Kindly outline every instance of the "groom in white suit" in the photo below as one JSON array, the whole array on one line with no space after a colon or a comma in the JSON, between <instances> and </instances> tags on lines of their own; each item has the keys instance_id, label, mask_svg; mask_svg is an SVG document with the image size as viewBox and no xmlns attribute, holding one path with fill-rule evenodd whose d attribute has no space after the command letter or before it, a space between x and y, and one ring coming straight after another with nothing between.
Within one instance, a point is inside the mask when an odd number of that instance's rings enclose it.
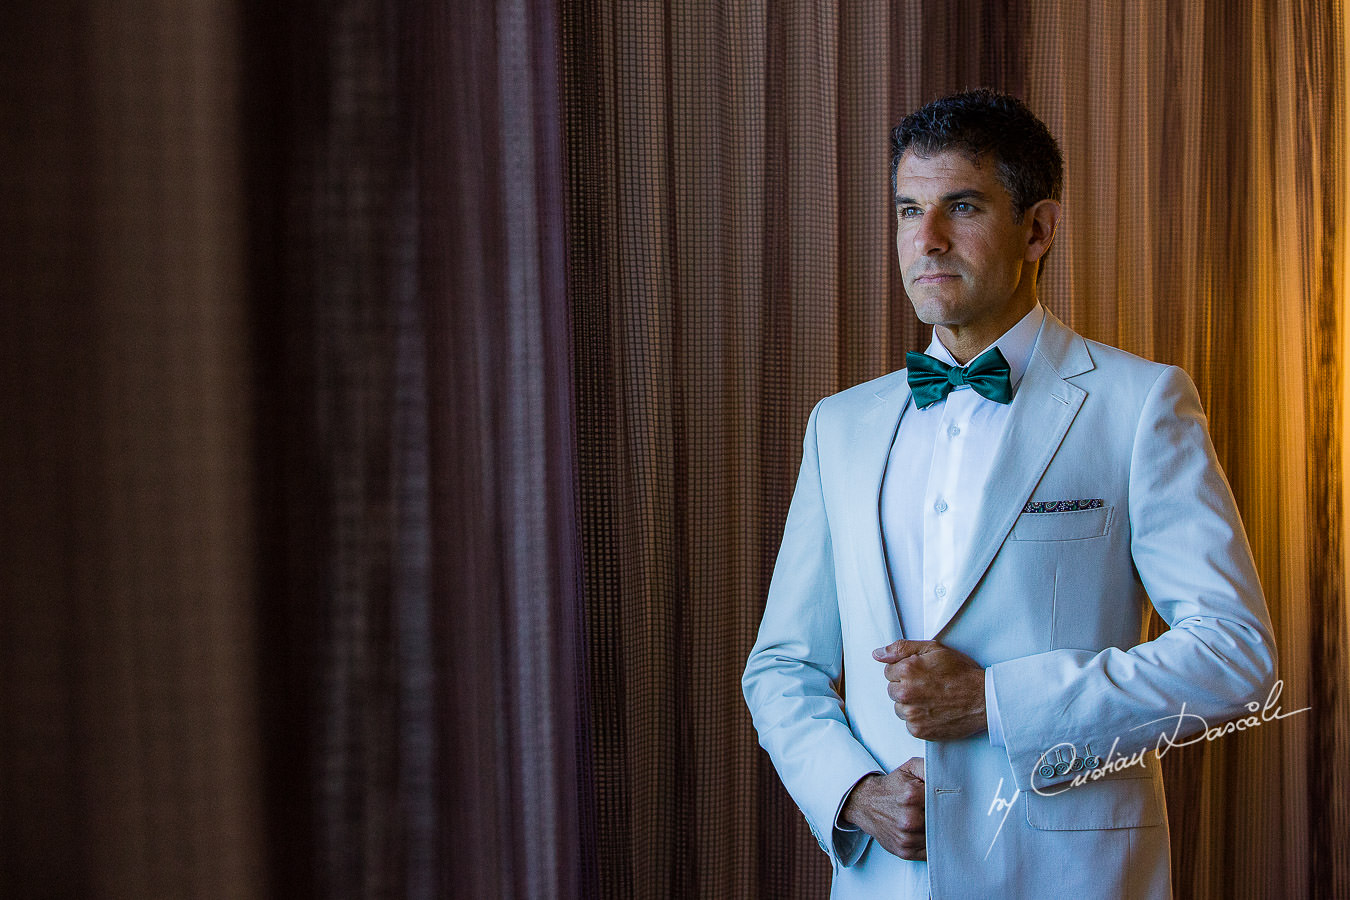
<instances>
[{"instance_id":1,"label":"groom in white suit","mask_svg":"<svg viewBox=\"0 0 1350 900\"><path fill-rule=\"evenodd\" d=\"M908 354L907 368L824 399L809 416L800 471L760 630L742 684L760 740L834 866L832 896L839 898L1157 898L1170 896L1168 832L1158 759L1143 752L1231 718L1266 697L1276 668L1270 621L1234 500L1213 452L1196 390L1184 372L1082 339L1037 301L1037 273L1061 217L1062 160L1053 136L1019 100L984 90L940 99L905 118L891 136L898 256L906 290L921 321L935 326L927 354ZM1141 642L1149 603L1170 626L1161 637Z\"/></svg>"}]
</instances>

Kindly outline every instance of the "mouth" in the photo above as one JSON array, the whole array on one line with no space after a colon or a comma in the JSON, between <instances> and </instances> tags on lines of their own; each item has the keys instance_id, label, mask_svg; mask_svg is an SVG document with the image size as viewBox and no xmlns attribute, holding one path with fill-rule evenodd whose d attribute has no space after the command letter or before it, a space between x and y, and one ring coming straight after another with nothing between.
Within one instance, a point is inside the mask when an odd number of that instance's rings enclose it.
<instances>
[{"instance_id":1,"label":"mouth","mask_svg":"<svg viewBox=\"0 0 1350 900\"><path fill-rule=\"evenodd\" d=\"M935 284L960 278L956 274L941 272L927 272L914 278L913 283L917 285L924 284Z\"/></svg>"}]
</instances>

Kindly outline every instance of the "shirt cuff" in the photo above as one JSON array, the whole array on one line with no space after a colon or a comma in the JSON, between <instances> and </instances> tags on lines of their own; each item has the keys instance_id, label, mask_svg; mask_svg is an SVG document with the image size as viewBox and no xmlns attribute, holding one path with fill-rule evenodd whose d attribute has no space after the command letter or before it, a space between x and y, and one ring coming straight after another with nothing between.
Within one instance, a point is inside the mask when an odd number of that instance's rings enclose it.
<instances>
[{"instance_id":1,"label":"shirt cuff","mask_svg":"<svg viewBox=\"0 0 1350 900\"><path fill-rule=\"evenodd\" d=\"M867 775L863 775L844 795L841 799L837 809L833 824L835 829L845 832L852 832L861 830L856 826L851 824L842 819L842 814L848 800L852 793ZM879 771L874 774L885 774Z\"/></svg>"},{"instance_id":2,"label":"shirt cuff","mask_svg":"<svg viewBox=\"0 0 1350 900\"><path fill-rule=\"evenodd\" d=\"M991 745L998 747L1004 747L1005 743L1001 719L997 704L993 676L993 666L985 669L985 697L987 721L987 728Z\"/></svg>"}]
</instances>

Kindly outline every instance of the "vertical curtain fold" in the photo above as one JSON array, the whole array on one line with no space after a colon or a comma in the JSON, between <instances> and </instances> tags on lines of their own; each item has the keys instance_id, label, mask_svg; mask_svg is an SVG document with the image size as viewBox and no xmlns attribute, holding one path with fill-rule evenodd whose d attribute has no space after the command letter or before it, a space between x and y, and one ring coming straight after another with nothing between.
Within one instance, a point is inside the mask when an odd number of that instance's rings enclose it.
<instances>
[{"instance_id":1,"label":"vertical curtain fold","mask_svg":"<svg viewBox=\"0 0 1350 900\"><path fill-rule=\"evenodd\" d=\"M258 213L259 245L275 244L272 268L259 273L259 344L272 401L259 450L271 486L283 500L261 516L271 541L267 582L269 722L279 741L271 760L272 835L281 848L273 881L286 896L547 897L584 895L579 775L580 643L567 311L565 301L556 11L551 3L512 0L447 9L438 4L348 1L290 9L276 21L255 10L253 25L284 62L272 73L284 89L262 118L275 137L255 155L259 171L280 160L275 206Z\"/></svg>"},{"instance_id":2,"label":"vertical curtain fold","mask_svg":"<svg viewBox=\"0 0 1350 900\"><path fill-rule=\"evenodd\" d=\"M236 9L227 1L8 3L0 19L0 403L0 810L0 895L20 897L135 896L258 896L268 851L259 835L261 760L253 650L256 637L253 580L258 545L249 525L254 493L250 461L252 398L245 277Z\"/></svg>"},{"instance_id":3,"label":"vertical curtain fold","mask_svg":"<svg viewBox=\"0 0 1350 900\"><path fill-rule=\"evenodd\" d=\"M448 600L438 624L449 645L449 718L444 728L457 781L451 792L448 848L470 895L548 897L586 894L579 795L580 627L568 326L563 275L562 138L558 108L557 12L552 3L505 0L475 15L432 13L435 26L424 31L426 82L451 89L447 97L425 97L420 131L424 161L448 155L422 203L428 227L422 250L440 290L429 295L430 345L436 360L434 397L440 407L431 441L442 468L432 490L438 514L456 522L449 534L469 538L436 561L435 576ZM496 69L478 64L487 47ZM469 614L487 627L462 628Z\"/></svg>"}]
</instances>

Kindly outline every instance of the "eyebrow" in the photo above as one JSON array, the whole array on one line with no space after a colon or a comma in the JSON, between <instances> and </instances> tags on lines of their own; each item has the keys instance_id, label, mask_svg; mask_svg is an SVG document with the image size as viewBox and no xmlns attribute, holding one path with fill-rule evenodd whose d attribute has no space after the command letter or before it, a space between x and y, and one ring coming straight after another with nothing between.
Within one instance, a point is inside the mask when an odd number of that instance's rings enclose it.
<instances>
[{"instance_id":1,"label":"eyebrow","mask_svg":"<svg viewBox=\"0 0 1350 900\"><path fill-rule=\"evenodd\" d=\"M939 198L939 203L944 204L968 199L988 202L989 196L980 191L975 189L963 189L946 194ZM917 205L917 201L910 197L902 196L896 198L896 205L913 204Z\"/></svg>"}]
</instances>

